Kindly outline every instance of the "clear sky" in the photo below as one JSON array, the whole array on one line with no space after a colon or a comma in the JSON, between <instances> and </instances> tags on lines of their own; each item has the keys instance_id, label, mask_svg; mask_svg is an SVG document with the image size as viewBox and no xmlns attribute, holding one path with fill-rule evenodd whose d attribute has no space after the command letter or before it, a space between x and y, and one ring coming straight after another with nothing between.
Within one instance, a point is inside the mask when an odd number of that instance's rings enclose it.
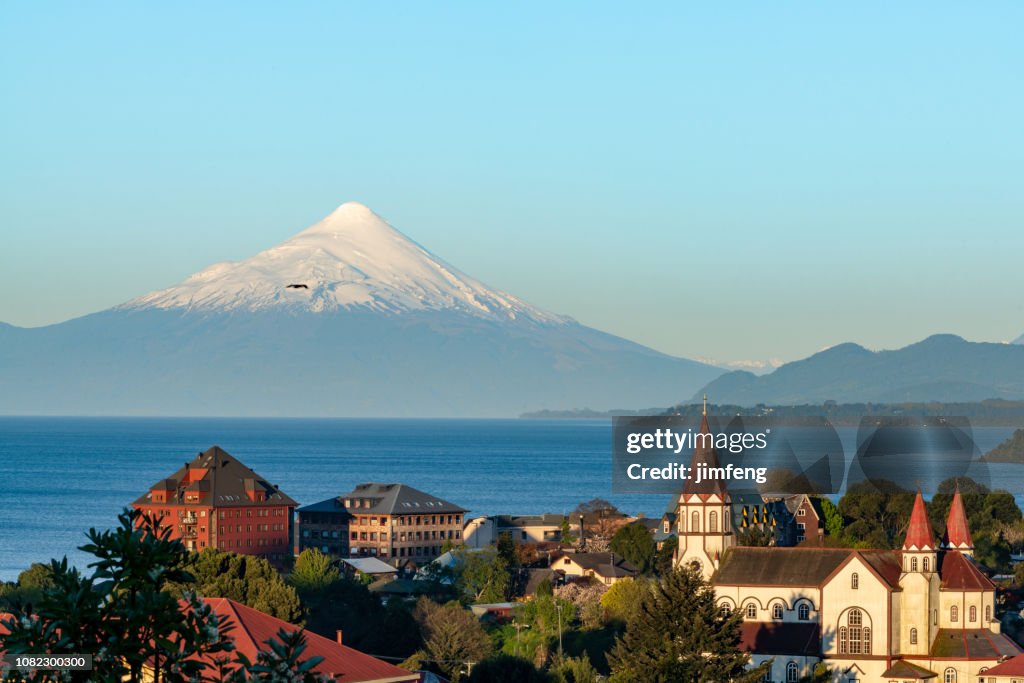
<instances>
[{"instance_id":1,"label":"clear sky","mask_svg":"<svg viewBox=\"0 0 1024 683\"><path fill-rule=\"evenodd\" d=\"M212 262L245 258L311 224L347 199L367 204L415 240L476 278L538 305L670 353L722 360L802 357L838 342L855 341L876 349L899 347L940 331L996 342L1024 333L1024 5L1017 3L714 3L668 3L627 10L625 3L48 3L11 1L0 7L0 321L33 327L96 311L175 282Z\"/></svg>"}]
</instances>

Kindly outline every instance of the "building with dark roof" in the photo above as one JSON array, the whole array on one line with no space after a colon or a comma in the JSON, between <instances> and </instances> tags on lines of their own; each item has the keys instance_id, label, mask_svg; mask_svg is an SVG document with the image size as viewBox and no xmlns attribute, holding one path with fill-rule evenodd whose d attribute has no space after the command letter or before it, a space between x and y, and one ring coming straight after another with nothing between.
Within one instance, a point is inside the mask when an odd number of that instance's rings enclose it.
<instances>
[{"instance_id":1,"label":"building with dark roof","mask_svg":"<svg viewBox=\"0 0 1024 683\"><path fill-rule=\"evenodd\" d=\"M334 555L377 557L397 567L409 564L418 565L438 557L445 543L461 544L465 508L401 483L365 483L357 486L349 493L299 508L299 548L315 547Z\"/></svg>"},{"instance_id":2,"label":"building with dark roof","mask_svg":"<svg viewBox=\"0 0 1024 683\"><path fill-rule=\"evenodd\" d=\"M277 562L291 555L292 515L297 503L274 485L218 446L213 446L186 463L169 477L156 482L147 492L132 503L134 508L154 516L191 550L211 548L243 554L260 555Z\"/></svg>"},{"instance_id":3,"label":"building with dark roof","mask_svg":"<svg viewBox=\"0 0 1024 683\"><path fill-rule=\"evenodd\" d=\"M725 609L742 612L741 648L751 653L753 665L773 661L767 680L791 682L811 674L818 662L827 665L835 682L929 680L944 683L987 682L987 671L1022 650L1002 632L996 613L995 586L973 558L973 543L960 490L954 494L942 543L936 541L923 496L918 491L908 522L905 540L900 550L880 550L816 547L810 542L798 547L743 547L736 544L734 498L727 492L709 486L706 490L685 487L676 501L675 530L679 540L676 564L695 568L713 583L719 604ZM813 498L792 497L786 510L796 519L804 518L806 541L817 535L824 517ZM717 466L718 457L713 448L695 448L691 464ZM701 431L707 430L706 412Z\"/></svg>"},{"instance_id":4,"label":"building with dark roof","mask_svg":"<svg viewBox=\"0 0 1024 683\"><path fill-rule=\"evenodd\" d=\"M581 578L593 578L605 584L610 585L620 580L634 578L638 572L636 568L626 560L612 552L573 552L561 551L552 556L550 568L566 579Z\"/></svg>"}]
</instances>

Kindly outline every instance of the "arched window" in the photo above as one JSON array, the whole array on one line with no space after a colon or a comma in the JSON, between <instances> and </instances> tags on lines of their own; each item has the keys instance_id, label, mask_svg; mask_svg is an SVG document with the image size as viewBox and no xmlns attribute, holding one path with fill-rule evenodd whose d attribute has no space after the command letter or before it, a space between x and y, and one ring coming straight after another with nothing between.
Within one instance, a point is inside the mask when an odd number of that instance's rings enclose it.
<instances>
[{"instance_id":1,"label":"arched window","mask_svg":"<svg viewBox=\"0 0 1024 683\"><path fill-rule=\"evenodd\" d=\"M808 603L800 603L798 610L798 620L805 621L809 620L809 615L810 609Z\"/></svg>"},{"instance_id":2,"label":"arched window","mask_svg":"<svg viewBox=\"0 0 1024 683\"><path fill-rule=\"evenodd\" d=\"M916 645L918 641L918 632L916 628L910 628L910 644Z\"/></svg>"},{"instance_id":3,"label":"arched window","mask_svg":"<svg viewBox=\"0 0 1024 683\"><path fill-rule=\"evenodd\" d=\"M954 623L958 622L959 615L958 612L958 606L954 605L950 609L950 621Z\"/></svg>"},{"instance_id":4,"label":"arched window","mask_svg":"<svg viewBox=\"0 0 1024 683\"><path fill-rule=\"evenodd\" d=\"M725 614L728 615L732 613L732 607L731 603L727 601L723 601L720 605L720 607Z\"/></svg>"},{"instance_id":5,"label":"arched window","mask_svg":"<svg viewBox=\"0 0 1024 683\"><path fill-rule=\"evenodd\" d=\"M772 619L779 620L783 619L783 605L780 603L774 603L772 611Z\"/></svg>"},{"instance_id":6,"label":"arched window","mask_svg":"<svg viewBox=\"0 0 1024 683\"><path fill-rule=\"evenodd\" d=\"M786 671L786 679L787 683L796 683L799 679L799 674L798 667L797 663L792 661L787 664Z\"/></svg>"},{"instance_id":7,"label":"arched window","mask_svg":"<svg viewBox=\"0 0 1024 683\"><path fill-rule=\"evenodd\" d=\"M930 569L929 558L926 558L928 557L922 559L923 565L923 571L928 573Z\"/></svg>"},{"instance_id":8,"label":"arched window","mask_svg":"<svg viewBox=\"0 0 1024 683\"><path fill-rule=\"evenodd\" d=\"M753 602L749 602L751 603L747 603L745 612L746 618L751 619L756 619L757 615L757 605Z\"/></svg>"},{"instance_id":9,"label":"arched window","mask_svg":"<svg viewBox=\"0 0 1024 683\"><path fill-rule=\"evenodd\" d=\"M717 511L711 511L709 514L709 521L708 528L709 532L714 533L718 531L718 515Z\"/></svg>"},{"instance_id":10,"label":"arched window","mask_svg":"<svg viewBox=\"0 0 1024 683\"><path fill-rule=\"evenodd\" d=\"M945 669L943 681L946 683L957 683L957 674L955 669L951 667Z\"/></svg>"},{"instance_id":11,"label":"arched window","mask_svg":"<svg viewBox=\"0 0 1024 683\"><path fill-rule=\"evenodd\" d=\"M987 623L991 622L991 606L986 606L985 609L985 622Z\"/></svg>"},{"instance_id":12,"label":"arched window","mask_svg":"<svg viewBox=\"0 0 1024 683\"><path fill-rule=\"evenodd\" d=\"M698 511L694 511L691 516L691 527L690 531L696 533L700 533L700 515Z\"/></svg>"},{"instance_id":13,"label":"arched window","mask_svg":"<svg viewBox=\"0 0 1024 683\"><path fill-rule=\"evenodd\" d=\"M870 654L871 649L870 636L870 627L864 625L864 616L861 610L855 608L848 612L846 618L846 624L839 627L839 654Z\"/></svg>"},{"instance_id":14,"label":"arched window","mask_svg":"<svg viewBox=\"0 0 1024 683\"><path fill-rule=\"evenodd\" d=\"M859 589L859 574L855 572L851 576L851 589Z\"/></svg>"},{"instance_id":15,"label":"arched window","mask_svg":"<svg viewBox=\"0 0 1024 683\"><path fill-rule=\"evenodd\" d=\"M969 608L969 621L974 624L977 620L977 607L972 604Z\"/></svg>"},{"instance_id":16,"label":"arched window","mask_svg":"<svg viewBox=\"0 0 1024 683\"><path fill-rule=\"evenodd\" d=\"M912 557L911 560L911 571L914 572L918 571L918 558L916 557Z\"/></svg>"},{"instance_id":17,"label":"arched window","mask_svg":"<svg viewBox=\"0 0 1024 683\"><path fill-rule=\"evenodd\" d=\"M937 609L933 609L932 613L933 621L933 625L937 626L938 624L938 611Z\"/></svg>"}]
</instances>

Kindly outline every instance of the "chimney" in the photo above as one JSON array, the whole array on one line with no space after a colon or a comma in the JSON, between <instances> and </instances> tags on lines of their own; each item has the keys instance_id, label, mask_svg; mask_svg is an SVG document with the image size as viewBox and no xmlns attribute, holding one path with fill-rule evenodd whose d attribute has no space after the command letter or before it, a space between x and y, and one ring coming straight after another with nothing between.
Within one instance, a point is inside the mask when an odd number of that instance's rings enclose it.
<instances>
[{"instance_id":1,"label":"chimney","mask_svg":"<svg viewBox=\"0 0 1024 683\"><path fill-rule=\"evenodd\" d=\"M342 629L337 629L336 632L336 640L339 645L343 645L343 633Z\"/></svg>"}]
</instances>

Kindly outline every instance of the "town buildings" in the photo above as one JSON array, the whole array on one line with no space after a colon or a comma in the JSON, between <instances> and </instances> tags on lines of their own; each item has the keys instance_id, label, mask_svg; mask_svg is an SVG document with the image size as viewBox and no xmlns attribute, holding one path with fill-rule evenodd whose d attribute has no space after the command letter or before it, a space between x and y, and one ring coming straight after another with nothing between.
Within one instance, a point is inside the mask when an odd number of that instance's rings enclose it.
<instances>
[{"instance_id":1,"label":"town buildings","mask_svg":"<svg viewBox=\"0 0 1024 683\"><path fill-rule=\"evenodd\" d=\"M445 544L459 545L463 543L464 508L401 483L363 483L352 491L299 509L299 550L310 547L339 549L333 553L340 555L377 557L397 567L408 564L419 565L430 561L440 555ZM343 549L342 536L347 540L347 553Z\"/></svg>"},{"instance_id":2,"label":"town buildings","mask_svg":"<svg viewBox=\"0 0 1024 683\"><path fill-rule=\"evenodd\" d=\"M621 580L635 577L638 573L637 569L621 557L611 552L570 552L564 551L555 554L551 559L550 568L565 579L581 578L590 577L608 586Z\"/></svg>"},{"instance_id":3,"label":"town buildings","mask_svg":"<svg viewBox=\"0 0 1024 683\"><path fill-rule=\"evenodd\" d=\"M495 544L502 534L508 534L515 543L558 543L562 541L563 526L568 518L564 515L547 513L536 515L501 515L471 518L466 524L464 531L464 541L467 546L479 548ZM579 538L580 527L578 522L574 524L570 521L570 534Z\"/></svg>"},{"instance_id":4,"label":"town buildings","mask_svg":"<svg viewBox=\"0 0 1024 683\"><path fill-rule=\"evenodd\" d=\"M167 478L154 483L145 494L133 502L133 507L157 518L162 526L170 529L172 538L180 539L188 549L198 551L211 548L242 554L259 555L279 562L292 555L292 518L296 502L255 472L218 446L214 446L197 456Z\"/></svg>"},{"instance_id":5,"label":"town buildings","mask_svg":"<svg viewBox=\"0 0 1024 683\"><path fill-rule=\"evenodd\" d=\"M677 564L692 567L713 583L719 605L744 614L741 647L751 653L754 665L770 660L774 662L766 681L793 683L812 672L817 663L825 663L836 682L898 681L903 682L927 680L945 683L986 683L986 672L1022 650L1002 633L996 616L995 586L973 561L973 544L960 491L954 495L942 543L935 540L920 491L915 501L901 550L871 550L813 547L737 547L731 496L719 480L685 486L676 504ZM697 447L692 454L693 465L719 466L715 449ZM709 432L705 413L700 432Z\"/></svg>"}]
</instances>

